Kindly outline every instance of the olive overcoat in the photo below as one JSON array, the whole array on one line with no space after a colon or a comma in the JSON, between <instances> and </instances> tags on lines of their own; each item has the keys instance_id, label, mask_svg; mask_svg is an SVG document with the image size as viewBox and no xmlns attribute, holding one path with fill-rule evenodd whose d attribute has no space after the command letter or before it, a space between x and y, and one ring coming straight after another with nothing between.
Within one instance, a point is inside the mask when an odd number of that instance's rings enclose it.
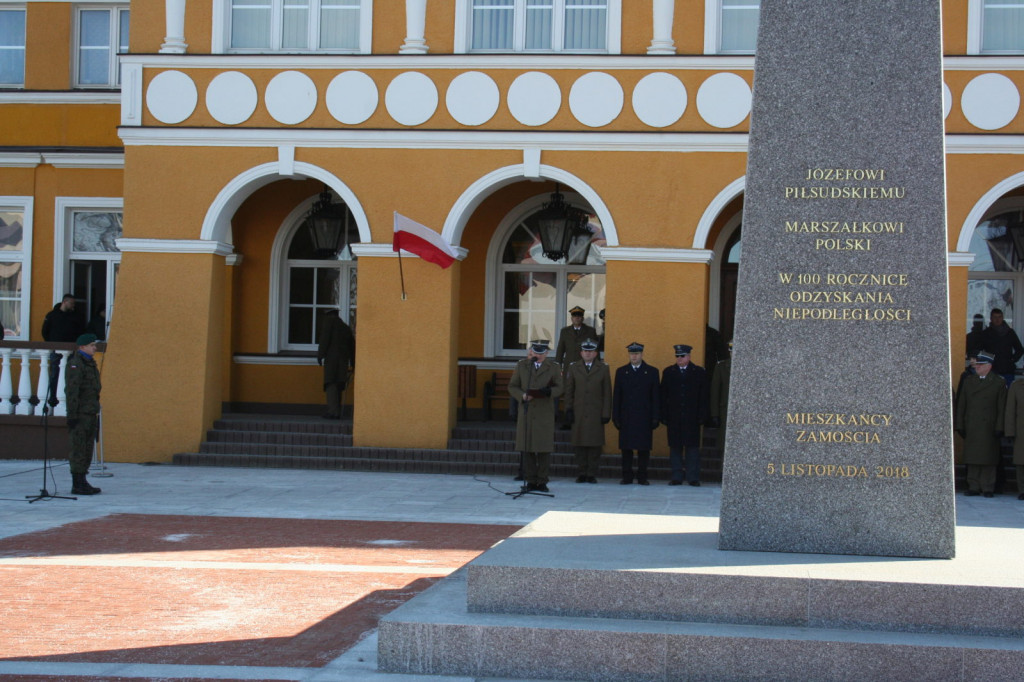
<instances>
[{"instance_id":1,"label":"olive overcoat","mask_svg":"<svg viewBox=\"0 0 1024 682\"><path fill-rule=\"evenodd\" d=\"M612 408L612 388L608 364L595 358L589 371L582 360L570 364L565 377L565 408L573 410L574 417L571 438L572 445L584 447L603 446L605 442L605 433L604 424L610 421Z\"/></svg>"},{"instance_id":2,"label":"olive overcoat","mask_svg":"<svg viewBox=\"0 0 1024 682\"><path fill-rule=\"evenodd\" d=\"M533 359L527 358L518 362L514 370L508 386L509 393L518 404L516 440L516 449L522 452L550 453L553 449L554 437L556 399L562 395L564 386L561 369L553 360L545 359L537 370ZM550 387L550 395L540 397L536 396L525 403L523 399L529 390L541 390Z\"/></svg>"},{"instance_id":3,"label":"olive overcoat","mask_svg":"<svg viewBox=\"0 0 1024 682\"><path fill-rule=\"evenodd\" d=\"M964 462L969 465L994 466L998 464L1000 452L1000 435L1004 428L1007 392L1005 382L1001 376L992 371L983 379L975 374L966 377L957 399L956 420L956 429L964 435Z\"/></svg>"},{"instance_id":4,"label":"olive overcoat","mask_svg":"<svg viewBox=\"0 0 1024 682\"><path fill-rule=\"evenodd\" d=\"M1019 466L1024 465L1024 381L1015 381L1009 389L1006 402L1004 430L1007 437L1015 437L1013 451L1013 458L1014 464Z\"/></svg>"}]
</instances>

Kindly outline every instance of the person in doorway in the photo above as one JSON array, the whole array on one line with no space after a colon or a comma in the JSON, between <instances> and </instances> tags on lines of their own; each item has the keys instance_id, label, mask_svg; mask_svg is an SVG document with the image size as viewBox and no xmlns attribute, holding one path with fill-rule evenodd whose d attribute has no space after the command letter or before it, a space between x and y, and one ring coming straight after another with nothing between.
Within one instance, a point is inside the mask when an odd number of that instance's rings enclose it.
<instances>
[{"instance_id":1,"label":"person in doorway","mask_svg":"<svg viewBox=\"0 0 1024 682\"><path fill-rule=\"evenodd\" d=\"M72 495L93 495L101 493L101 489L91 485L86 478L92 459L99 423L101 385L98 368L94 358L97 347L95 334L83 334L75 340L77 350L68 357L66 368L66 422L70 432L70 443L69 466L72 479Z\"/></svg>"},{"instance_id":2,"label":"person in doorway","mask_svg":"<svg viewBox=\"0 0 1024 682\"><path fill-rule=\"evenodd\" d=\"M967 466L968 489L964 495L993 497L996 478L996 471L1000 457L1000 442L1004 429L1007 393L1005 383L993 370L994 353L982 351L976 355L976 373L965 378L960 393L957 397L955 425L957 431L964 440L964 459Z\"/></svg>"},{"instance_id":3,"label":"person in doorway","mask_svg":"<svg viewBox=\"0 0 1024 682\"><path fill-rule=\"evenodd\" d=\"M555 410L555 399L562 395L564 388L562 373L558 365L547 357L550 348L547 340L538 340L531 343L527 357L517 363L508 386L509 393L518 404L516 439L516 449L522 453L525 483L528 491L548 492L550 457L554 442Z\"/></svg>"},{"instance_id":4,"label":"person in doorway","mask_svg":"<svg viewBox=\"0 0 1024 682\"><path fill-rule=\"evenodd\" d=\"M54 305L53 309L44 318L41 331L43 339L49 342L74 342L84 332L81 322L75 312L75 297L70 293L64 295L60 303Z\"/></svg>"},{"instance_id":5,"label":"person in doorway","mask_svg":"<svg viewBox=\"0 0 1024 682\"><path fill-rule=\"evenodd\" d=\"M613 394L612 416L615 427L619 430L622 476L620 484L627 485L634 481L633 458L635 449L637 456L636 482L641 485L648 485L648 466L652 444L652 434L659 424L660 406L660 393L658 371L643 360L644 345L634 342L627 346L629 362L616 370Z\"/></svg>"},{"instance_id":6,"label":"person in doorway","mask_svg":"<svg viewBox=\"0 0 1024 682\"><path fill-rule=\"evenodd\" d=\"M1003 311L998 308L992 308L990 315L990 325L986 328L983 341L985 349L994 353L993 368L996 373L1004 378L1007 388L1013 382L1016 371L1016 364L1024 355L1024 347L1015 331L1004 321Z\"/></svg>"},{"instance_id":7,"label":"person in doorway","mask_svg":"<svg viewBox=\"0 0 1024 682\"><path fill-rule=\"evenodd\" d=\"M570 310L571 324L565 327L560 331L556 348L555 360L564 370L572 363L581 359L581 345L584 340L597 338L596 330L591 326L584 323L585 310L579 306L575 306Z\"/></svg>"},{"instance_id":8,"label":"person in doorway","mask_svg":"<svg viewBox=\"0 0 1024 682\"><path fill-rule=\"evenodd\" d=\"M684 344L674 345L676 362L663 370L661 385L661 420L667 427L672 475L669 485L681 485L684 479L684 450L685 454L685 480L692 486L700 486L700 453L701 425L708 419L708 384L705 370L691 361L690 355L692 347Z\"/></svg>"},{"instance_id":9,"label":"person in doorway","mask_svg":"<svg viewBox=\"0 0 1024 682\"><path fill-rule=\"evenodd\" d=\"M350 368L354 369L355 340L352 330L340 317L340 311L331 310L324 313L318 341L317 359L319 364L323 366L323 384L326 395L327 410L323 418L336 420L341 418L341 398L347 385L350 374Z\"/></svg>"},{"instance_id":10,"label":"person in doorway","mask_svg":"<svg viewBox=\"0 0 1024 682\"><path fill-rule=\"evenodd\" d=\"M604 426L611 420L612 402L612 387L609 366L598 358L598 342L593 339L586 339L581 344L581 359L571 364L565 374L565 399L567 420L572 426L571 441L574 449L575 461L578 470L577 483L596 483L600 459L605 441Z\"/></svg>"},{"instance_id":11,"label":"person in doorway","mask_svg":"<svg viewBox=\"0 0 1024 682\"><path fill-rule=\"evenodd\" d=\"M106 332L107 328L106 319L106 312L105 307L101 306L96 309L94 314L86 326L85 333L91 333L96 335L98 340L102 341L106 339Z\"/></svg>"},{"instance_id":12,"label":"person in doorway","mask_svg":"<svg viewBox=\"0 0 1024 682\"><path fill-rule=\"evenodd\" d=\"M720 452L724 453L727 423L728 397L731 374L731 363L732 341L727 344L726 356L716 365L711 377L709 409L711 426L718 428L717 447Z\"/></svg>"},{"instance_id":13,"label":"person in doorway","mask_svg":"<svg viewBox=\"0 0 1024 682\"><path fill-rule=\"evenodd\" d=\"M966 337L966 349L967 355L972 357L985 346L985 339L984 316L981 314L974 314L972 322L972 326Z\"/></svg>"}]
</instances>

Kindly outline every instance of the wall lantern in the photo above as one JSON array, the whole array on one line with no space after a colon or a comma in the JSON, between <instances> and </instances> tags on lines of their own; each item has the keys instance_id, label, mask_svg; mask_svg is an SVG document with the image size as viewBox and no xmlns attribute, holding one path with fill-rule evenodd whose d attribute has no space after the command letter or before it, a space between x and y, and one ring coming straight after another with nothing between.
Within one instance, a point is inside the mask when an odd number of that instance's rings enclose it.
<instances>
[{"instance_id":1,"label":"wall lantern","mask_svg":"<svg viewBox=\"0 0 1024 682\"><path fill-rule=\"evenodd\" d=\"M573 244L585 238L589 245L591 234L587 228L588 214L584 211L566 204L556 182L556 190L551 196L551 200L543 206L541 211L537 214L538 226L544 256L554 261L565 260L571 253L576 257L582 252L584 260L590 249Z\"/></svg>"},{"instance_id":2,"label":"wall lantern","mask_svg":"<svg viewBox=\"0 0 1024 682\"><path fill-rule=\"evenodd\" d=\"M344 235L347 243L347 225L348 211L344 204L332 203L332 193L326 185L305 218L305 224L309 232L315 253L316 259L331 259L337 257L341 246L341 240Z\"/></svg>"}]
</instances>

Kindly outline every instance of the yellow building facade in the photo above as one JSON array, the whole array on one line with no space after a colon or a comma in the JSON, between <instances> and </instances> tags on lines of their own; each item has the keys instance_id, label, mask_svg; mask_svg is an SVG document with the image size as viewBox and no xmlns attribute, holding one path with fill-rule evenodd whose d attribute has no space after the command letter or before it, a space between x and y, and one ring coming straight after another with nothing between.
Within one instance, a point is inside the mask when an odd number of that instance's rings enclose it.
<instances>
[{"instance_id":1,"label":"yellow building facade","mask_svg":"<svg viewBox=\"0 0 1024 682\"><path fill-rule=\"evenodd\" d=\"M702 361L707 325L731 337L735 276L741 252L742 208L757 0L303 0L174 0L122 3L0 0L0 314L7 347L40 340L41 320L65 292L74 292L85 322L105 311L110 342L103 363L106 455L116 461L167 461L176 452L194 451L212 423L224 410L308 411L324 399L314 351L320 313L337 308L356 330L358 367L345 401L353 407L353 441L358 446L443 448L457 419L460 367L471 367L478 385L512 366L532 338L555 339L575 304L604 337L608 363L618 367L631 340L647 344L646 361L659 368L672 362L672 344L689 343ZM1014 291L1024 286L1024 257L1014 236L1024 228L1024 11L985 0L946 0L943 4L952 367L959 376L969 318L998 305L1021 334L1024 312L1014 309ZM556 190L588 216L566 258L554 261L542 254L536 218ZM460 259L447 270L391 248L396 212L433 229L458 251ZM341 249L326 256L312 248L305 219L324 188L346 210ZM467 406L482 408L480 389Z\"/></svg>"}]
</instances>

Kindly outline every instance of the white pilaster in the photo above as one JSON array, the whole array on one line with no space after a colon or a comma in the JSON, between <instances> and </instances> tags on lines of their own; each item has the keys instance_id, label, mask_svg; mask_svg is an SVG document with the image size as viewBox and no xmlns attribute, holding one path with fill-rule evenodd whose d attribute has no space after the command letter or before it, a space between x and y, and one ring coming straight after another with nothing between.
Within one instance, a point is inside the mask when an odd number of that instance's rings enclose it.
<instances>
[{"instance_id":1,"label":"white pilaster","mask_svg":"<svg viewBox=\"0 0 1024 682\"><path fill-rule=\"evenodd\" d=\"M653 39L647 50L648 55L668 55L675 54L676 50L672 36L672 29L674 13L674 0L653 0Z\"/></svg>"},{"instance_id":2,"label":"white pilaster","mask_svg":"<svg viewBox=\"0 0 1024 682\"><path fill-rule=\"evenodd\" d=\"M399 51L400 54L426 54L429 49L425 40L425 20L427 0L406 0L406 14L407 36Z\"/></svg>"},{"instance_id":3,"label":"white pilaster","mask_svg":"<svg viewBox=\"0 0 1024 682\"><path fill-rule=\"evenodd\" d=\"M171 53L182 54L186 52L187 45L184 41L186 0L165 0L166 24L166 34L164 42L161 46L160 53Z\"/></svg>"}]
</instances>

